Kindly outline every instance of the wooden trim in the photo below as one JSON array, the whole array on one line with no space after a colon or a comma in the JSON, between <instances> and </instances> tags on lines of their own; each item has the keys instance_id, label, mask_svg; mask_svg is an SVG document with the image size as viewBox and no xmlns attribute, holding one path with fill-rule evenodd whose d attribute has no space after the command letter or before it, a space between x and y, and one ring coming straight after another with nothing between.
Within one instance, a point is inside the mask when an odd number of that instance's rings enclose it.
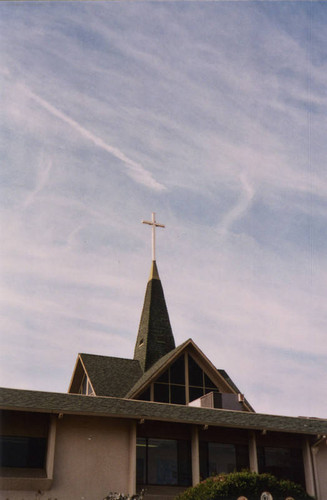
<instances>
[{"instance_id":1,"label":"wooden trim","mask_svg":"<svg viewBox=\"0 0 327 500\"><path fill-rule=\"evenodd\" d=\"M189 368L188 361L188 354L186 351L184 354L185 376L185 390L186 394L185 395L186 405L188 405L190 401L189 400L189 371L188 366Z\"/></svg>"}]
</instances>

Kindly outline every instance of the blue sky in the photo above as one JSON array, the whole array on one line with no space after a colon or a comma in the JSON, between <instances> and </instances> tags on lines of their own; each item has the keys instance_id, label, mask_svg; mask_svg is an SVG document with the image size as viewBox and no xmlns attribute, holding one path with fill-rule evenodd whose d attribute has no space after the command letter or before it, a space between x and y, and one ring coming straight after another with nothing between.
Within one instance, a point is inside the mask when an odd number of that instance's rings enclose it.
<instances>
[{"instance_id":1,"label":"blue sky","mask_svg":"<svg viewBox=\"0 0 327 500\"><path fill-rule=\"evenodd\" d=\"M291 415L326 416L326 315L327 241L326 104L327 8L325 2L95 2L0 2L1 172L1 359L0 384L4 386L66 392L78 351L131 358L133 352L151 259L150 230L140 222L157 212L157 220L167 226L157 232L157 260L177 345L191 337L219 369L224 367L257 411Z\"/></svg>"}]
</instances>

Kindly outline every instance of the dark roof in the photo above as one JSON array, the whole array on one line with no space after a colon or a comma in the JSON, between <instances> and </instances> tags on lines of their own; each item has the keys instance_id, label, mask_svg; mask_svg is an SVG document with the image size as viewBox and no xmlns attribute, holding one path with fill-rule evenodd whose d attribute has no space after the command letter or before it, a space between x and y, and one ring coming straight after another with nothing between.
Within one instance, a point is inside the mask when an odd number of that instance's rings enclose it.
<instances>
[{"instance_id":1,"label":"dark roof","mask_svg":"<svg viewBox=\"0 0 327 500\"><path fill-rule=\"evenodd\" d=\"M140 363L136 360L89 354L82 353L80 357L90 381L97 396L103 396L124 397L131 387L133 387L143 374Z\"/></svg>"},{"instance_id":2,"label":"dark roof","mask_svg":"<svg viewBox=\"0 0 327 500\"><path fill-rule=\"evenodd\" d=\"M78 394L80 386L82 382L85 371L93 388L95 396L120 397L133 398L146 388L154 375L159 374L162 368L164 369L171 361L178 357L189 344L200 351L191 339L189 339L159 359L150 369L143 373L139 361L135 360L105 356L82 353L78 355L77 361L68 393ZM224 370L216 370L219 374L237 394L239 390ZM246 400L246 405L250 411L254 411L250 404Z\"/></svg>"},{"instance_id":3,"label":"dark roof","mask_svg":"<svg viewBox=\"0 0 327 500\"><path fill-rule=\"evenodd\" d=\"M237 394L240 394L241 392L233 381L229 376L225 370L221 369L217 369L217 370L219 373L232 388ZM252 411L255 411L252 406L246 398L245 397L244 403L245 401L246 406Z\"/></svg>"},{"instance_id":4,"label":"dark roof","mask_svg":"<svg viewBox=\"0 0 327 500\"><path fill-rule=\"evenodd\" d=\"M145 296L134 353L134 359L139 360L143 371L146 371L156 362L170 351L175 348L175 343L171 327L163 290L155 261L152 261L152 266L149 280L147 286Z\"/></svg>"},{"instance_id":5,"label":"dark roof","mask_svg":"<svg viewBox=\"0 0 327 500\"><path fill-rule=\"evenodd\" d=\"M229 376L225 370L221 369L217 369L217 370L219 373L226 381L234 390L236 393L240 393L241 392Z\"/></svg>"},{"instance_id":6,"label":"dark roof","mask_svg":"<svg viewBox=\"0 0 327 500\"><path fill-rule=\"evenodd\" d=\"M183 343L172 350L160 359L147 371L143 375L139 380L137 380L134 386L132 386L126 395L127 398L131 398L135 397L142 388L144 388L151 379L157 372L159 376L160 369L167 365L170 361L176 357L189 345L191 345L203 354L198 347L192 340L193 339L189 339ZM240 391L229 376L225 370L220 369L216 369L218 373L227 383L235 393L240 393ZM245 401L246 405L250 411L254 411L253 407L250 404L246 399Z\"/></svg>"},{"instance_id":7,"label":"dark roof","mask_svg":"<svg viewBox=\"0 0 327 500\"><path fill-rule=\"evenodd\" d=\"M290 417L226 410L201 408L170 404L149 402L107 397L96 397L72 394L56 393L0 388L0 405L2 409L51 413L81 414L95 416L154 420L236 428L285 432L316 435L327 434L327 419L321 419L298 417Z\"/></svg>"},{"instance_id":8,"label":"dark roof","mask_svg":"<svg viewBox=\"0 0 327 500\"><path fill-rule=\"evenodd\" d=\"M141 387L147 384L147 383L152 377L155 374L173 358L180 352L181 352L186 344L189 343L189 339L179 346L173 349L162 357L146 371L140 379L136 381L135 385L131 387L129 391L126 395L126 397L133 397L138 391Z\"/></svg>"}]
</instances>

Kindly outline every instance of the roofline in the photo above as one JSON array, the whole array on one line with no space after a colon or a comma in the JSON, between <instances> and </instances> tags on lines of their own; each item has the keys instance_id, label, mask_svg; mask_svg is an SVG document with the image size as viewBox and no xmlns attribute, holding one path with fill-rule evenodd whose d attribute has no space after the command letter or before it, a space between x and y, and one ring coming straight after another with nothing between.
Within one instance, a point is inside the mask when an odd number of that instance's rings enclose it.
<instances>
[{"instance_id":1,"label":"roofline","mask_svg":"<svg viewBox=\"0 0 327 500\"><path fill-rule=\"evenodd\" d=\"M154 370L151 376L144 381L137 389L138 390L133 390L135 386L139 382L136 382L134 386L128 392L126 396L129 398L134 397L139 394L153 382L158 376L160 374L166 369L167 365L171 363L183 350L190 342L193 342L192 339L188 339L188 340L176 347L169 353L167 353L167 359L157 371ZM148 369L150 370L155 367L155 363L153 366ZM143 374L146 375L147 371ZM157 363L160 361L159 359Z\"/></svg>"},{"instance_id":2,"label":"roofline","mask_svg":"<svg viewBox=\"0 0 327 500\"><path fill-rule=\"evenodd\" d=\"M187 406L110 397L88 396L82 395L0 388L0 408L6 410L25 411L56 414L83 415L119 418L138 420L142 419L183 423L186 424L205 425L253 430L292 433L308 435L321 435L327 433L327 419L281 416L255 413L242 411L200 408Z\"/></svg>"},{"instance_id":3,"label":"roofline","mask_svg":"<svg viewBox=\"0 0 327 500\"><path fill-rule=\"evenodd\" d=\"M229 387L233 394L239 394L240 392L238 388L234 385L234 386L229 383L220 373L219 371L213 364L210 360L203 352L195 343L192 339L189 339L191 344L195 349L205 360L213 370L228 387ZM246 401L248 400L244 400L244 404L247 408L250 411L254 412L254 410L251 405Z\"/></svg>"},{"instance_id":4,"label":"roofline","mask_svg":"<svg viewBox=\"0 0 327 500\"><path fill-rule=\"evenodd\" d=\"M70 391L74 380L75 374L79 361L81 361L80 358L80 353L78 353L75 363L74 367L70 381L69 386L67 392L69 393Z\"/></svg>"},{"instance_id":5,"label":"roofline","mask_svg":"<svg viewBox=\"0 0 327 500\"><path fill-rule=\"evenodd\" d=\"M233 386L221 375L219 371L207 357L203 352L195 343L190 337L189 339L184 342L175 348L174 352L171 355L160 368L159 370L154 372L149 378L145 380L143 384L138 387L137 390L133 391L133 387L127 394L128 397L135 397L140 394L141 394L143 390L151 384L158 376L161 373L166 369L167 365L171 364L177 357L191 345L193 347L200 357L202 357L206 363L208 363L210 367L219 379L230 389L232 394L239 394L238 390ZM244 404L248 411L254 412L253 408L245 398Z\"/></svg>"},{"instance_id":6,"label":"roofline","mask_svg":"<svg viewBox=\"0 0 327 500\"><path fill-rule=\"evenodd\" d=\"M86 375L87 379L87 382L91 385L94 395L96 395L96 391L95 391L89 375L84 363L83 358L82 360L82 355L80 352L78 355L81 363L84 370L84 376ZM84 381L84 378L83 377L82 382Z\"/></svg>"}]
</instances>

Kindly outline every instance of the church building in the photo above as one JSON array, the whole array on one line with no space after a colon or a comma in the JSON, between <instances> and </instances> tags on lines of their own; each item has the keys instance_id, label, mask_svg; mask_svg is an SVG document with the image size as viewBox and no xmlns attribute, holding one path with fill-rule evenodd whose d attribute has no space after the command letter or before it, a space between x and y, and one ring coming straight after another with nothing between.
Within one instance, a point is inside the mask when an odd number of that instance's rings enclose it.
<instances>
[{"instance_id":1,"label":"church building","mask_svg":"<svg viewBox=\"0 0 327 500\"><path fill-rule=\"evenodd\" d=\"M320 500L327 500L327 420L312 418L279 416L256 413L250 403L223 369L217 369L214 360L208 358L191 338L176 347L163 290L154 254L146 290L133 359L80 353L77 358L67 394L2 388L0 392L1 424L1 459L0 498L6 500L38 499L57 500L101 500L110 492L115 491L131 495L145 488L145 500L171 500L182 490L214 474L247 469L258 472L267 472L302 484L309 494ZM157 224L153 216L151 223L154 231Z\"/></svg>"}]
</instances>

